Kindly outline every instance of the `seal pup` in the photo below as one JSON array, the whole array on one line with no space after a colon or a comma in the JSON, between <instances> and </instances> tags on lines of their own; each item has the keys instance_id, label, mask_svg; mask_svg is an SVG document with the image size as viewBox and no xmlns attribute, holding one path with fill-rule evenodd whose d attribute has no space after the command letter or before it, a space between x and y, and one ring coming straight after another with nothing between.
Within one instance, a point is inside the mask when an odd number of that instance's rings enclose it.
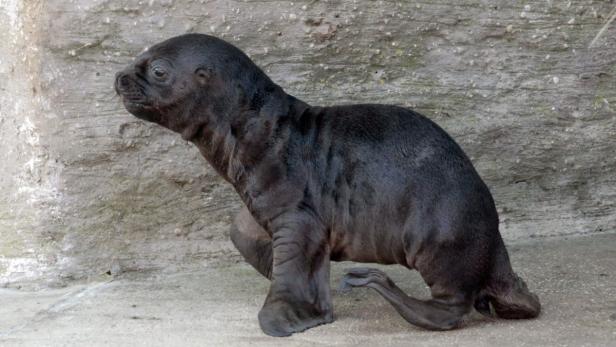
<instances>
[{"instance_id":1,"label":"seal pup","mask_svg":"<svg viewBox=\"0 0 616 347\"><path fill-rule=\"evenodd\" d=\"M430 330L446 330L458 327L463 317L474 308L483 313L511 319L536 317L540 311L539 301L512 269L506 248L499 232L499 219L492 196L466 155L444 130L417 112L401 107L372 104L320 107L312 106L286 93L240 50L227 42L208 35L188 34L169 39L152 47L116 76L115 87L127 110L138 118L158 124L180 134L183 139L194 143L213 168L233 186L245 205L235 219L230 232L232 241L248 263L272 282L258 317L260 326L267 335L284 336L333 321L329 279L330 261L350 261L400 265L417 270L430 288L432 299L424 300L409 297L381 271L369 268L350 268L342 279L341 288L368 287L377 291L411 324Z\"/></svg>"}]
</instances>

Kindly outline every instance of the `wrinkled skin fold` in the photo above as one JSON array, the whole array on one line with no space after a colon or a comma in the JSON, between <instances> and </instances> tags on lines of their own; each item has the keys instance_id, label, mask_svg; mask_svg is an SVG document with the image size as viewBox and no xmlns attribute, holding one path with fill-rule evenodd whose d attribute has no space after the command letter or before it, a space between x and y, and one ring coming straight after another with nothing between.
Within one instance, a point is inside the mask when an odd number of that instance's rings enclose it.
<instances>
[{"instance_id":1,"label":"wrinkled skin fold","mask_svg":"<svg viewBox=\"0 0 616 347\"><path fill-rule=\"evenodd\" d=\"M366 287L376 290L410 323L430 330L446 330L459 327L462 319L473 307L484 314L510 318L533 318L540 313L539 301L512 269L498 227L498 217L491 194L460 147L436 124L412 110L394 106L370 104L326 107L314 107L286 93L272 81L239 49L219 39L207 35L189 34L170 39L152 47L116 76L115 87L127 110L138 118L166 127L194 144L217 172L234 187L244 204L232 226L231 239L246 261L272 282L265 302L258 316L262 331L271 336L285 336L334 321L329 282L329 261L351 261L402 265L418 271L431 289L432 299L422 300L409 297L381 271L368 268L349 269L341 281L341 288Z\"/></svg>"}]
</instances>

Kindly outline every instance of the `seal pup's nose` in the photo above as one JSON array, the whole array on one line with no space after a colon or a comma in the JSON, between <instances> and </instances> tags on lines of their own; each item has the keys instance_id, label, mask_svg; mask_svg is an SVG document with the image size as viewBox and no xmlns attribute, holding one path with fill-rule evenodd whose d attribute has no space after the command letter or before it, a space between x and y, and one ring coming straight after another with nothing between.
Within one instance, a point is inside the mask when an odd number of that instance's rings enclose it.
<instances>
[{"instance_id":1,"label":"seal pup's nose","mask_svg":"<svg viewBox=\"0 0 616 347\"><path fill-rule=\"evenodd\" d=\"M115 80L115 89L117 94L119 94L124 90L130 85L130 79L128 75L123 71L116 73Z\"/></svg>"}]
</instances>

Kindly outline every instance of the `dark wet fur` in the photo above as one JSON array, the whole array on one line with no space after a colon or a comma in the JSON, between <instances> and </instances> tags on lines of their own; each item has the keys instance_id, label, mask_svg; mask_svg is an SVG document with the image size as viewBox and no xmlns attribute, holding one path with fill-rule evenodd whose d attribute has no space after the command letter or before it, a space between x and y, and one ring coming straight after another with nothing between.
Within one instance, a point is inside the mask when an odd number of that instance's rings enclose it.
<instances>
[{"instance_id":1,"label":"dark wet fur","mask_svg":"<svg viewBox=\"0 0 616 347\"><path fill-rule=\"evenodd\" d=\"M262 329L269 335L286 336L333 320L329 283L329 262L346 260L401 265L418 270L432 291L432 300L420 300L407 296L381 271L368 268L350 269L343 279L343 288L367 286L376 290L410 323L429 329L444 330L458 327L463 316L474 307L484 314L495 313L502 318L531 318L539 315L540 303L511 268L506 250L498 229L499 221L491 194L460 147L436 124L412 110L394 106L370 104L327 107L313 107L287 94L271 80L238 49L223 41L206 35L191 34L174 38L153 47L117 76L116 87L128 110L139 118L157 123L179 133L195 144L217 172L233 185L245 205L232 226L232 241L250 264L273 282L259 318ZM164 82L154 80L148 67L161 57L169 61L169 79Z\"/></svg>"}]
</instances>

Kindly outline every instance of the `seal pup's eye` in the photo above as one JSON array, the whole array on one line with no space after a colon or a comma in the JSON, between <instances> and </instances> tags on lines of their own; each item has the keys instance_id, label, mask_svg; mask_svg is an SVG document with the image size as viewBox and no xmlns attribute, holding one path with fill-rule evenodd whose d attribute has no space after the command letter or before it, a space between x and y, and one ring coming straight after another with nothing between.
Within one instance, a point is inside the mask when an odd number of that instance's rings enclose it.
<instances>
[{"instance_id":1,"label":"seal pup's eye","mask_svg":"<svg viewBox=\"0 0 616 347\"><path fill-rule=\"evenodd\" d=\"M167 76L167 71L160 66L156 65L155 65L151 67L151 72L154 77L160 80L164 80Z\"/></svg>"}]
</instances>

